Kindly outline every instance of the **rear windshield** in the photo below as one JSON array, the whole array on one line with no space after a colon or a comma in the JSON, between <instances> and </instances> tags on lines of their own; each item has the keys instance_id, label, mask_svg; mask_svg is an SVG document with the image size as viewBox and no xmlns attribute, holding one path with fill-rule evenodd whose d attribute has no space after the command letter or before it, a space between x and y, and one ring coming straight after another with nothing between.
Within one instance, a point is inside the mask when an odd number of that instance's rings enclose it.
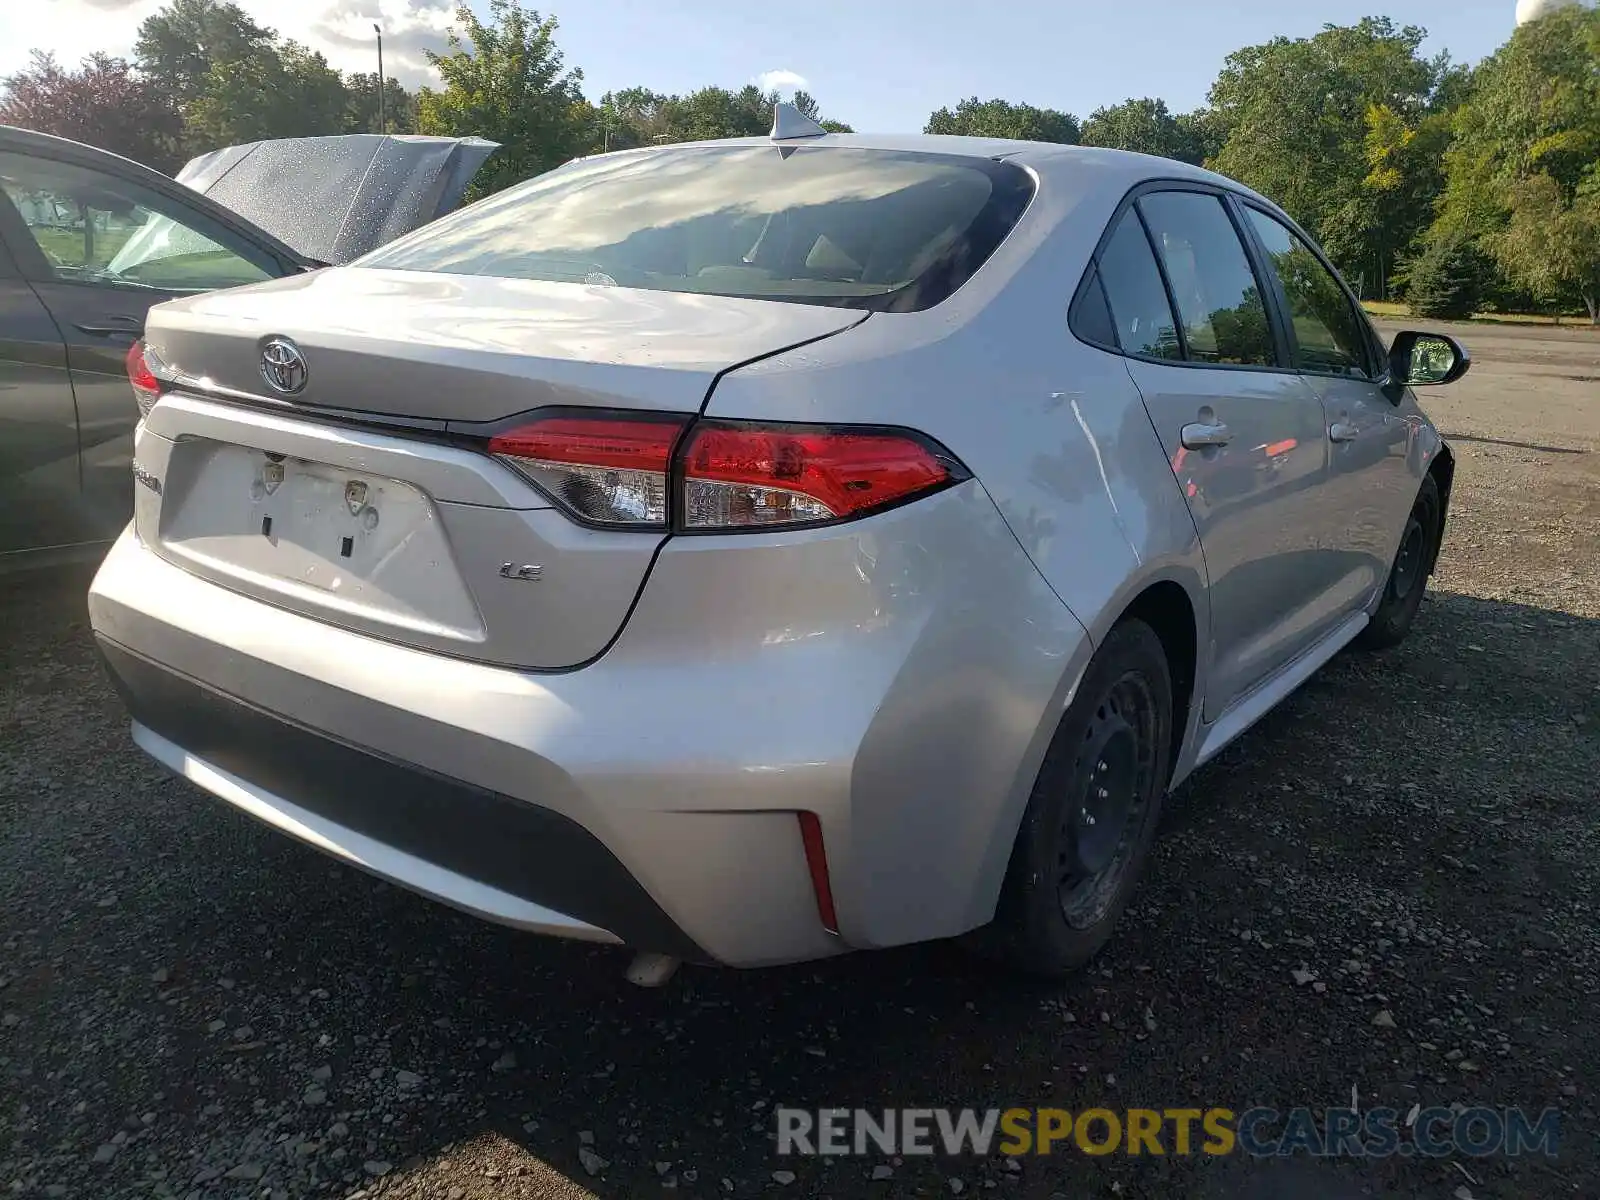
<instances>
[{"instance_id":1,"label":"rear windshield","mask_svg":"<svg viewBox=\"0 0 1600 1200\"><path fill-rule=\"evenodd\" d=\"M808 145L675 148L579 161L435 222L357 261L356 266L583 283L893 311L925 310L946 298L980 267L1015 225L1033 194L1032 176L1013 164L969 157Z\"/></svg>"}]
</instances>

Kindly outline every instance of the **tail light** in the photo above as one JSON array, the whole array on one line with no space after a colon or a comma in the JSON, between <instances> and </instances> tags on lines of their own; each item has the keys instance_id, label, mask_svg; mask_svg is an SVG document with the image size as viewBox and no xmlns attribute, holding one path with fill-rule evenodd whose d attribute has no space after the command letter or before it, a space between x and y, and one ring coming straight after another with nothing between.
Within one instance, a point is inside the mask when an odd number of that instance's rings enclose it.
<instances>
[{"instance_id":1,"label":"tail light","mask_svg":"<svg viewBox=\"0 0 1600 1200\"><path fill-rule=\"evenodd\" d=\"M129 348L125 360L125 368L142 418L147 416L161 394L161 383L152 371L146 356L147 352L143 340L138 340Z\"/></svg>"},{"instance_id":2,"label":"tail light","mask_svg":"<svg viewBox=\"0 0 1600 1200\"><path fill-rule=\"evenodd\" d=\"M879 509L952 482L954 460L913 435L897 432L718 424L697 427L683 455L683 524L688 529L721 529L799 525L845 519Z\"/></svg>"},{"instance_id":3,"label":"tail light","mask_svg":"<svg viewBox=\"0 0 1600 1200\"><path fill-rule=\"evenodd\" d=\"M579 416L564 414L543 416L489 440L489 452L507 462L580 521L613 527L665 528L672 524L683 531L732 531L801 527L852 519L925 495L971 477L959 461L937 444L911 431L869 428L692 421L681 417L640 417L613 413Z\"/></svg>"},{"instance_id":4,"label":"tail light","mask_svg":"<svg viewBox=\"0 0 1600 1200\"><path fill-rule=\"evenodd\" d=\"M616 526L663 527L668 519L668 481L672 452L684 425L683 419L635 419L615 415L598 418L549 416L489 439L488 452L509 463L571 514L588 523Z\"/></svg>"}]
</instances>

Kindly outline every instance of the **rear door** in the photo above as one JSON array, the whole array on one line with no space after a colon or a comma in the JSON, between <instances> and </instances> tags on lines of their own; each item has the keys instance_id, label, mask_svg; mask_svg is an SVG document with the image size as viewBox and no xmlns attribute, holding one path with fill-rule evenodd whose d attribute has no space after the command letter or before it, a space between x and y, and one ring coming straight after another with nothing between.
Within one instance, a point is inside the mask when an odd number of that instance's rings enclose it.
<instances>
[{"instance_id":1,"label":"rear door","mask_svg":"<svg viewBox=\"0 0 1600 1200\"><path fill-rule=\"evenodd\" d=\"M81 492L78 509L86 541L112 537L131 516L132 434L138 415L125 373L124 356L142 331L149 307L176 296L264 280L285 273L286 266L269 252L196 210L117 173L42 155L0 149L0 187L20 217L20 231L12 237L18 264L60 332L75 401L81 464Z\"/></svg>"},{"instance_id":2,"label":"rear door","mask_svg":"<svg viewBox=\"0 0 1600 1200\"><path fill-rule=\"evenodd\" d=\"M1329 550L1341 558L1340 568L1351 580L1352 608L1362 606L1387 578L1401 531L1419 487L1418 424L1406 418L1378 384L1382 372L1365 319L1330 267L1303 237L1272 215L1251 204L1242 209L1262 249L1285 312L1293 364L1321 400L1327 416L1330 462L1329 505L1341 514L1338 543Z\"/></svg>"},{"instance_id":3,"label":"rear door","mask_svg":"<svg viewBox=\"0 0 1600 1200\"><path fill-rule=\"evenodd\" d=\"M47 310L17 270L6 243L19 234L20 219L0 195L0 564L16 552L68 546L85 539L79 518L79 485L77 420L63 342Z\"/></svg>"},{"instance_id":4,"label":"rear door","mask_svg":"<svg viewBox=\"0 0 1600 1200\"><path fill-rule=\"evenodd\" d=\"M1129 207L1099 254L1099 268L1127 362L1197 524L1210 582L1212 667L1204 705L1209 720L1308 647L1327 629L1336 606L1329 594L1334 585L1321 554L1330 532L1322 492L1328 478L1322 403L1302 377L1288 367L1259 282L1221 194L1203 190L1152 190Z\"/></svg>"}]
</instances>

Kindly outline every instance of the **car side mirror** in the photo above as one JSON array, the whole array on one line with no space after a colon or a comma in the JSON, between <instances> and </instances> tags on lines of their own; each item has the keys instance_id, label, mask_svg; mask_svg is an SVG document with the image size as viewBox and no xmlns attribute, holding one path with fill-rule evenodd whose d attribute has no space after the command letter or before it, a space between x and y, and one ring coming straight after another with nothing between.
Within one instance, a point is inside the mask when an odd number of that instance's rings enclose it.
<instances>
[{"instance_id":1,"label":"car side mirror","mask_svg":"<svg viewBox=\"0 0 1600 1200\"><path fill-rule=\"evenodd\" d=\"M1463 345L1448 335L1428 332L1406 331L1395 336L1389 355L1390 378L1393 383L1402 386L1441 386L1451 384L1465 375L1471 367L1471 357Z\"/></svg>"}]
</instances>

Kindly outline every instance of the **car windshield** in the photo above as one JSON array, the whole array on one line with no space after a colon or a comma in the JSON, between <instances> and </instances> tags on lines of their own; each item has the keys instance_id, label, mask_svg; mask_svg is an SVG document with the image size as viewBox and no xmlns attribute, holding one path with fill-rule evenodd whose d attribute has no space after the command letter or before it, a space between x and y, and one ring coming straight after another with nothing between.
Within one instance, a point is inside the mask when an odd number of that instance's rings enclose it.
<instances>
[{"instance_id":1,"label":"car windshield","mask_svg":"<svg viewBox=\"0 0 1600 1200\"><path fill-rule=\"evenodd\" d=\"M1032 176L1014 164L961 156L824 146L741 145L644 151L578 161L434 223L357 261L356 266L607 285L895 311L923 310L943 300L978 269L1015 225L1033 193Z\"/></svg>"}]
</instances>

